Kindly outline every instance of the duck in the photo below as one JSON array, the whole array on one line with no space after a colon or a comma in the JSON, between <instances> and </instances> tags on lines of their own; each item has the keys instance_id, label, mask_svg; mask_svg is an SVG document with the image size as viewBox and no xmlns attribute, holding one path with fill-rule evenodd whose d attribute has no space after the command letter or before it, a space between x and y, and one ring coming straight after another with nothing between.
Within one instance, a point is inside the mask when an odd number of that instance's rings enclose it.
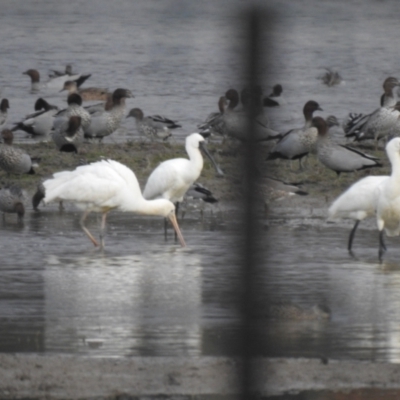
<instances>
[{"instance_id":1,"label":"duck","mask_svg":"<svg viewBox=\"0 0 400 400\"><path fill-rule=\"evenodd\" d=\"M15 184L7 184L0 188L0 212L2 212L4 217L6 213L10 213L17 214L19 221L22 221L25 213L25 208L24 204L25 200L25 196L21 187Z\"/></svg>"},{"instance_id":2,"label":"duck","mask_svg":"<svg viewBox=\"0 0 400 400\"><path fill-rule=\"evenodd\" d=\"M284 198L288 196L296 195L305 196L309 193L301 189L298 183L289 183L279 179L268 176L260 179L260 184L264 185L266 189L265 195L267 200L279 200Z\"/></svg>"},{"instance_id":3,"label":"duck","mask_svg":"<svg viewBox=\"0 0 400 400\"><path fill-rule=\"evenodd\" d=\"M55 69L50 70L49 78L53 78L66 75L70 76L74 75L72 71L72 66L69 64L67 64L64 71L54 70Z\"/></svg>"},{"instance_id":4,"label":"duck","mask_svg":"<svg viewBox=\"0 0 400 400\"><path fill-rule=\"evenodd\" d=\"M185 196L186 198L199 199L206 203L208 203L213 204L218 202L218 199L213 195L212 191L207 188L203 185L198 182L194 182L189 188L186 193Z\"/></svg>"},{"instance_id":5,"label":"duck","mask_svg":"<svg viewBox=\"0 0 400 400\"><path fill-rule=\"evenodd\" d=\"M291 320L295 321L302 320L306 321L309 320L329 320L331 317L331 311L329 307L325 305L321 304L317 304L309 308L304 308L296 304L292 303L284 303L280 304L270 304L267 308L263 313L267 318L281 320Z\"/></svg>"},{"instance_id":6,"label":"duck","mask_svg":"<svg viewBox=\"0 0 400 400\"><path fill-rule=\"evenodd\" d=\"M253 86L247 86L243 88L240 94L240 100L242 104L243 109L248 111L252 108L255 109L256 114L263 112L262 105L262 100L261 100L263 92L261 85L255 85ZM230 89L225 95L229 101L230 98L231 100L231 96L234 95L234 90ZM255 110L250 110L253 111Z\"/></svg>"},{"instance_id":7,"label":"duck","mask_svg":"<svg viewBox=\"0 0 400 400\"><path fill-rule=\"evenodd\" d=\"M228 101L225 96L221 96L218 100L218 112L213 112L209 114L203 123L197 125L200 133L204 136L205 133L221 135L222 137L224 134L224 125L222 117L225 110L228 106Z\"/></svg>"},{"instance_id":8,"label":"duck","mask_svg":"<svg viewBox=\"0 0 400 400\"><path fill-rule=\"evenodd\" d=\"M4 142L0 144L0 168L4 170L7 174L34 174L35 172L32 165L32 160L29 155L19 148L13 146L13 132L8 129L4 129L1 133L1 137Z\"/></svg>"},{"instance_id":9,"label":"duck","mask_svg":"<svg viewBox=\"0 0 400 400\"><path fill-rule=\"evenodd\" d=\"M287 131L271 150L265 159L268 160L283 159L292 160L299 159L299 168L302 169L302 158L307 155L315 149L317 138L317 130L312 127L312 119L315 111L323 111L317 101L310 100L305 103L303 110L303 114L305 119L305 123L303 127Z\"/></svg>"},{"instance_id":10,"label":"duck","mask_svg":"<svg viewBox=\"0 0 400 400\"><path fill-rule=\"evenodd\" d=\"M262 95L263 91L260 85L255 85L252 87L245 87L241 92L240 98L243 106L242 110L246 112L248 116L250 115L254 116L255 124L259 131L261 127L271 130L265 138L267 139L275 139L281 137L281 133L272 130L269 126L269 119L267 115L263 106ZM229 93L226 93L226 94L229 100Z\"/></svg>"},{"instance_id":11,"label":"duck","mask_svg":"<svg viewBox=\"0 0 400 400\"><path fill-rule=\"evenodd\" d=\"M79 131L81 126L81 117L76 115L71 115L68 120L58 124L58 126L53 130L52 134L52 138L56 146L60 152L70 152L77 153L77 146L79 141L83 139L82 135L79 135Z\"/></svg>"},{"instance_id":12,"label":"duck","mask_svg":"<svg viewBox=\"0 0 400 400\"><path fill-rule=\"evenodd\" d=\"M172 135L170 131L172 129L180 128L182 126L174 121L162 116L158 115L147 116L145 117L143 112L139 107L131 109L126 118L132 117L135 118L136 122L137 129L139 133L148 137L153 140L155 138L166 140Z\"/></svg>"},{"instance_id":13,"label":"duck","mask_svg":"<svg viewBox=\"0 0 400 400\"><path fill-rule=\"evenodd\" d=\"M325 73L321 78L322 82L329 87L336 86L334 85L338 85L342 82L342 78L341 76L338 72L333 70L330 68L325 68L326 72Z\"/></svg>"},{"instance_id":14,"label":"duck","mask_svg":"<svg viewBox=\"0 0 400 400\"><path fill-rule=\"evenodd\" d=\"M281 84L277 84L273 86L272 92L269 96L264 98L263 101L263 106L266 107L277 107L285 104L282 94L283 93L283 89Z\"/></svg>"},{"instance_id":15,"label":"duck","mask_svg":"<svg viewBox=\"0 0 400 400\"><path fill-rule=\"evenodd\" d=\"M222 115L222 122L224 129L224 135L243 141L248 140L249 114L250 115L249 109L253 104L255 107L255 116L254 120L255 136L256 141L275 139L279 138L281 134L273 129L269 128L269 120L262 111L262 107L259 107L260 103L259 96L256 96L257 92L255 91L242 96L245 100L244 107L242 110L235 110L239 102L239 93L234 89L229 89L225 94L225 96L228 101L228 106Z\"/></svg>"},{"instance_id":16,"label":"duck","mask_svg":"<svg viewBox=\"0 0 400 400\"><path fill-rule=\"evenodd\" d=\"M107 99L106 101L101 101L103 102L87 105L83 107L91 115L102 112L111 110L113 106L112 94L110 94Z\"/></svg>"},{"instance_id":17,"label":"duck","mask_svg":"<svg viewBox=\"0 0 400 400\"><path fill-rule=\"evenodd\" d=\"M390 237L399 236L400 232L400 155L400 138L396 137L389 141L386 146L386 152L392 167L392 171L390 176L378 185L377 209L376 213L377 225L379 233L379 261L382 262L383 253L387 250L384 240L384 234Z\"/></svg>"},{"instance_id":18,"label":"duck","mask_svg":"<svg viewBox=\"0 0 400 400\"><path fill-rule=\"evenodd\" d=\"M257 194L256 198L262 201L264 208L265 215L268 216L270 212L270 206L272 202L279 201L283 200L289 197L298 195L301 196L307 196L309 193L305 191L301 188L301 183L289 183L279 179L267 176L257 178L256 193Z\"/></svg>"},{"instance_id":19,"label":"duck","mask_svg":"<svg viewBox=\"0 0 400 400\"><path fill-rule=\"evenodd\" d=\"M57 105L51 104L46 100L41 97L36 100L34 107L35 112L30 114L26 115L25 119L35 117L39 115L43 112L51 110L59 110L59 108Z\"/></svg>"},{"instance_id":20,"label":"duck","mask_svg":"<svg viewBox=\"0 0 400 400\"><path fill-rule=\"evenodd\" d=\"M111 105L107 107L107 102L105 108L102 112L97 112L91 115L91 123L84 131L84 136L89 139L96 138L101 141L104 137L109 135L119 128L121 120L124 116L126 107L125 99L133 97L131 91L123 88L118 88L113 92Z\"/></svg>"},{"instance_id":21,"label":"duck","mask_svg":"<svg viewBox=\"0 0 400 400\"><path fill-rule=\"evenodd\" d=\"M316 128L318 132L317 149L317 158L323 165L332 170L335 171L338 177L344 172L353 172L359 170L376 167L382 167L382 165L377 157L364 153L348 146L334 143L328 133L328 127L326 121L320 117L314 117L312 120L312 126Z\"/></svg>"},{"instance_id":22,"label":"duck","mask_svg":"<svg viewBox=\"0 0 400 400\"><path fill-rule=\"evenodd\" d=\"M11 131L21 130L35 137L39 137L46 140L50 137L51 131L53 127L55 115L56 115L58 111L58 107L50 105L45 99L39 98L35 103L35 113L27 115L25 119L15 124Z\"/></svg>"},{"instance_id":23,"label":"duck","mask_svg":"<svg viewBox=\"0 0 400 400\"><path fill-rule=\"evenodd\" d=\"M356 142L358 140L369 139L364 135L359 135L358 128L360 126L367 122L371 114L366 114L360 113L350 112L347 117L343 121L342 125L344 130L347 137L355 137ZM397 78L391 77L387 77L383 85L384 89L384 93L380 96L380 107L390 107L395 105L397 101L397 95L393 91L390 86L396 86L398 81Z\"/></svg>"},{"instance_id":24,"label":"duck","mask_svg":"<svg viewBox=\"0 0 400 400\"><path fill-rule=\"evenodd\" d=\"M10 107L9 102L7 98L3 98L0 103L0 129L4 128L7 122L8 118L8 110Z\"/></svg>"},{"instance_id":25,"label":"duck","mask_svg":"<svg viewBox=\"0 0 400 400\"><path fill-rule=\"evenodd\" d=\"M376 212L378 196L379 193L377 188L383 181L388 179L390 176L380 175L372 175L363 178L353 184L332 203L328 210L328 222L331 222L337 219L342 218L352 219L355 220L354 226L350 232L347 243L347 249L350 254L352 254L352 246L356 231L361 221L369 217L375 216Z\"/></svg>"},{"instance_id":26,"label":"duck","mask_svg":"<svg viewBox=\"0 0 400 400\"><path fill-rule=\"evenodd\" d=\"M188 204L189 204L200 211L201 219L203 219L204 214L206 206L209 205L215 206L214 205L219 202L219 201L211 191L199 182L194 182L189 188L185 194L184 199L182 203L182 219L184 218Z\"/></svg>"},{"instance_id":27,"label":"duck","mask_svg":"<svg viewBox=\"0 0 400 400\"><path fill-rule=\"evenodd\" d=\"M111 94L107 88L88 87L86 88L78 88L78 85L76 81L69 80L64 83L64 87L60 90L61 92L66 90L70 94L74 93L78 93L81 97L83 101L97 101L95 100L107 101L107 100Z\"/></svg>"},{"instance_id":28,"label":"duck","mask_svg":"<svg viewBox=\"0 0 400 400\"><path fill-rule=\"evenodd\" d=\"M77 82L78 87L89 78L92 74L85 74L87 75L79 74L71 76L69 75L58 76L50 79L46 82L40 82L40 76L39 72L35 69L29 69L22 74L29 76L31 80L31 92L35 93L42 90L50 89L55 90L59 90L59 91L63 88L65 81L69 80Z\"/></svg>"},{"instance_id":29,"label":"duck","mask_svg":"<svg viewBox=\"0 0 400 400\"><path fill-rule=\"evenodd\" d=\"M400 105L397 105L396 97L393 91L394 88L400 86L400 83L397 78L391 77L387 77L383 83L384 93L380 100L381 106L373 112L367 115L359 114L349 114L344 129L347 137L354 137L355 142L370 139L375 140L375 146L376 148L379 140L388 136L398 121L400 114Z\"/></svg>"},{"instance_id":30,"label":"duck","mask_svg":"<svg viewBox=\"0 0 400 400\"><path fill-rule=\"evenodd\" d=\"M57 128L59 124L63 124L68 121L71 116L78 116L81 118L80 129L80 134L82 138L84 135L84 130L90 126L91 120L91 115L82 105L82 100L81 96L77 93L73 93L68 96L67 100L68 106L67 108L56 113L54 117L54 122L53 127Z\"/></svg>"}]
</instances>

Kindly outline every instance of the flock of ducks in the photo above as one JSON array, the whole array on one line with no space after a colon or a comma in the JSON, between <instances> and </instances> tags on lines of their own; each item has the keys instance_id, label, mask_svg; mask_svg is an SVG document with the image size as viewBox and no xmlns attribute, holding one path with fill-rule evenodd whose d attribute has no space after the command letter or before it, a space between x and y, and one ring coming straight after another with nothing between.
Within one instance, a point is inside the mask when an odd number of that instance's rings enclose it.
<instances>
[{"instance_id":1,"label":"flock of ducks","mask_svg":"<svg viewBox=\"0 0 400 400\"><path fill-rule=\"evenodd\" d=\"M120 88L110 92L107 88L87 87L80 87L92 75L88 74L73 74L71 66L68 66L64 74L59 71L53 71L50 80L41 83L39 71L32 69L23 72L31 78L31 93L50 91L68 91L68 107L60 111L57 106L50 104L41 97L35 102L35 113L28 115L13 126L12 131L20 130L24 131L33 137L43 140L54 139L54 135L59 136L68 136L68 140L72 145L68 146L71 151L76 151L82 139L96 139L100 140L116 131L126 113L125 99L134 97L130 90ZM138 132L152 139L160 138L165 139L171 136L171 130L182 126L167 118L158 115L144 117L143 110L134 107L127 116L135 118ZM59 123L61 118L62 122L72 116L81 116L81 127L77 136L65 135L65 130L68 125ZM0 108L0 128L5 125L9 104L7 99L3 99ZM102 102L83 106L82 102L98 101Z\"/></svg>"}]
</instances>

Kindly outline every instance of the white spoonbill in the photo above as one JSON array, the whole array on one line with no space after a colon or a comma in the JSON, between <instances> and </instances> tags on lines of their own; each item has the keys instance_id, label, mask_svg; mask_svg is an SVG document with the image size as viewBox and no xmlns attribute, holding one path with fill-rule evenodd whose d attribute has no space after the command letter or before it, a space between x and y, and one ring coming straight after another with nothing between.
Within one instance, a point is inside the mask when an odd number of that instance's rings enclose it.
<instances>
[{"instance_id":1,"label":"white spoonbill","mask_svg":"<svg viewBox=\"0 0 400 400\"><path fill-rule=\"evenodd\" d=\"M386 248L383 237L383 233L385 232L388 237L400 235L400 149L400 138L397 137L391 140L386 146L386 152L392 166L392 172L389 178L383 181L378 187L377 216L377 224L379 232L379 260L382 261L382 256Z\"/></svg>"},{"instance_id":2,"label":"white spoonbill","mask_svg":"<svg viewBox=\"0 0 400 400\"><path fill-rule=\"evenodd\" d=\"M352 244L356 230L360 222L366 218L375 215L379 193L377 188L383 181L389 178L388 176L367 176L353 184L333 202L328 211L329 216L327 220L333 220L339 218L345 218L354 219L355 223L350 233L347 248L350 253L352 253Z\"/></svg>"},{"instance_id":3,"label":"white spoonbill","mask_svg":"<svg viewBox=\"0 0 400 400\"><path fill-rule=\"evenodd\" d=\"M198 133L194 133L186 137L185 144L185 149L190 159L182 158L177 158L164 161L152 172L148 179L143 192L144 198L149 199L162 198L170 200L174 203L183 201L184 195L191 186L200 176L203 166L203 158L200 149L209 157L219 175L223 175L223 173L217 165L215 161L207 149L204 137Z\"/></svg>"},{"instance_id":4,"label":"white spoonbill","mask_svg":"<svg viewBox=\"0 0 400 400\"><path fill-rule=\"evenodd\" d=\"M193 133L187 137L185 143L185 149L190 159L182 158L177 158L164 161L151 173L144 188L143 195L145 199L151 199L162 198L167 199L174 203L178 211L179 202L182 202L185 194L190 187L200 176L203 166L203 158L200 149L209 157L214 167L219 175L224 175L205 146L205 140L203 136L198 133Z\"/></svg>"},{"instance_id":5,"label":"white spoonbill","mask_svg":"<svg viewBox=\"0 0 400 400\"><path fill-rule=\"evenodd\" d=\"M84 212L80 220L81 227L95 246L99 246L99 244L84 224L85 220L89 213L93 211L102 213L102 220L100 233L100 248L104 248L104 238L107 213L113 209L122 211L145 215L155 215L164 217L170 220L183 248L186 246L176 219L174 203L165 199L147 200L143 198L136 176L131 169L116 161L108 159L77 167L75 170L55 173L52 178L43 182L45 193L44 202L59 201L72 201Z\"/></svg>"}]
</instances>

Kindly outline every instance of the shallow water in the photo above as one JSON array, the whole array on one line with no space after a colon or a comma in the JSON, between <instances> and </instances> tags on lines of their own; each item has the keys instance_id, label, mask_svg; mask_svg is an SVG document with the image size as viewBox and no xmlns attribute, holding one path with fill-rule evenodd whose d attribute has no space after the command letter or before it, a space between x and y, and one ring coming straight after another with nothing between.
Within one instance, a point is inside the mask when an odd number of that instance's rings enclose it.
<instances>
[{"instance_id":1,"label":"shallow water","mask_svg":"<svg viewBox=\"0 0 400 400\"><path fill-rule=\"evenodd\" d=\"M104 255L95 250L79 228L79 215L70 209L61 214L50 206L39 213L28 212L22 226L11 216L0 222L1 249L0 298L0 351L40 351L119 356L132 355L234 354L238 336L237 290L240 278L235 249L241 231L231 214L208 215L202 223L198 214L189 215L182 225L188 249L181 249L170 240L164 243L161 220L125 216L117 213L110 215ZM32 110L37 96L29 92L29 79L21 73L29 68L37 68L44 78L50 68L62 69L69 62L76 71L93 74L86 86L128 87L136 97L127 101L128 107L141 107L146 114L164 114L183 123L175 135L180 141L216 107L218 97L230 87L240 87L242 33L237 10L244 2L234 0L193 2L169 0L164 2L118 0L114 1L25 2L2 1L0 79L1 96L9 98L11 105L9 123L16 122ZM359 259L353 259L346 253L346 241L350 226L321 224L285 224L261 231L269 252L261 254L257 296L262 300L291 301L306 307L323 301L332 309L332 320L328 322L278 323L268 326L261 320L258 324L260 353L265 355L308 356L399 361L400 264L396 237L388 242L389 250L384 264L377 264L377 239L374 229L360 230L355 242L355 252ZM282 108L269 110L272 128L284 130L303 125L302 106L311 98L318 101L324 110L323 117L334 113L340 120L350 111L370 112L378 106L382 83L387 76L398 74L398 56L396 51L398 18L397 2L321 2L307 0L300 2L269 2L276 16L267 68L261 78L265 95L276 82L282 83L287 104ZM133 119L128 119L107 141L123 142L138 138ZM338 70L345 81L330 89L317 78L325 72L324 66ZM65 104L66 94L44 91L41 95L60 106ZM22 132L16 132L16 141L29 141ZM90 228L97 232L96 218L89 221Z\"/></svg>"},{"instance_id":2,"label":"shallow water","mask_svg":"<svg viewBox=\"0 0 400 400\"><path fill-rule=\"evenodd\" d=\"M78 226L79 214L69 207L61 213L56 207L47 207L38 213L29 213L22 227L10 216L0 223L3 254L0 278L0 351L40 351L114 356L139 355L235 355L239 338L239 306L240 270L236 252L230 249L240 241L239 225L232 222L231 211L207 212L202 220L198 211L188 212L181 224L188 247L183 249L173 241L172 232L165 242L160 219L129 217L121 213L110 213L104 253L96 250ZM384 264L378 264L376 231L360 228L354 244L356 259L349 256L345 248L348 231L345 227L327 226L321 221L320 225L274 226L260 230L260 240L268 242L268 247L260 253L256 279L257 314L261 314L267 299L280 303L292 302L306 308L319 303L327 304L333 313L330 321L274 321L271 325L263 317L256 319L257 349L262 355L343 358L400 362L399 320L400 298L400 268L397 263L400 253L393 240L389 241ZM97 237L100 220L93 215L88 221L88 227Z\"/></svg>"}]
</instances>

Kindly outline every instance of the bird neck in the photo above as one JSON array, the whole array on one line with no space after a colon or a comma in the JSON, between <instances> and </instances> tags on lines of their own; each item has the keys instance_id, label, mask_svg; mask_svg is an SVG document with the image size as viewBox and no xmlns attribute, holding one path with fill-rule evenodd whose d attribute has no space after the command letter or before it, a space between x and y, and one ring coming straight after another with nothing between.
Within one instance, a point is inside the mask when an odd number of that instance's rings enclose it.
<instances>
[{"instance_id":1,"label":"bird neck","mask_svg":"<svg viewBox=\"0 0 400 400\"><path fill-rule=\"evenodd\" d=\"M400 157L396 154L388 154L392 167L392 172L391 176L397 179L400 179Z\"/></svg>"},{"instance_id":2,"label":"bird neck","mask_svg":"<svg viewBox=\"0 0 400 400\"><path fill-rule=\"evenodd\" d=\"M163 199L159 199L147 200L142 197L141 199L136 198L133 205L132 203L126 211L134 212L138 214L145 215L155 215L166 217L165 207L171 203L169 200Z\"/></svg>"},{"instance_id":3,"label":"bird neck","mask_svg":"<svg viewBox=\"0 0 400 400\"><path fill-rule=\"evenodd\" d=\"M195 148L187 146L186 149L186 151L189 157L189 159L192 165L194 165L201 171L203 167L203 161L204 163L203 157L201 153L199 148Z\"/></svg>"},{"instance_id":4,"label":"bird neck","mask_svg":"<svg viewBox=\"0 0 400 400\"><path fill-rule=\"evenodd\" d=\"M31 90L32 92L36 92L40 91L40 83L38 82L32 82L31 86Z\"/></svg>"},{"instance_id":5,"label":"bird neck","mask_svg":"<svg viewBox=\"0 0 400 400\"><path fill-rule=\"evenodd\" d=\"M76 83L68 85L67 90L69 95L70 94L77 93L78 91L78 89Z\"/></svg>"}]
</instances>

